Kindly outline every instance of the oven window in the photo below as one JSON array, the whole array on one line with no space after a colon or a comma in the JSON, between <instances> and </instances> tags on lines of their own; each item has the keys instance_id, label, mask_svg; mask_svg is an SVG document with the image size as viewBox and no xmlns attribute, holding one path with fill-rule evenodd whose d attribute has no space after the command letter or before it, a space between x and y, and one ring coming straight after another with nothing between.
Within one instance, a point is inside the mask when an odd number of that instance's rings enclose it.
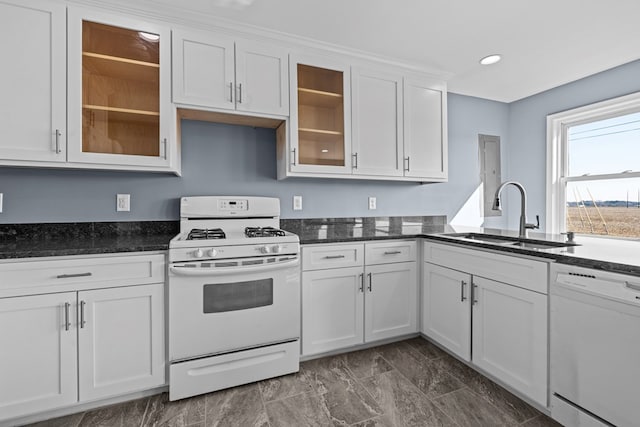
<instances>
[{"instance_id":1,"label":"oven window","mask_svg":"<svg viewBox=\"0 0 640 427\"><path fill-rule=\"evenodd\" d=\"M273 304L273 278L241 282L204 285L203 296L203 309L204 313L216 313L241 310L266 306Z\"/></svg>"}]
</instances>

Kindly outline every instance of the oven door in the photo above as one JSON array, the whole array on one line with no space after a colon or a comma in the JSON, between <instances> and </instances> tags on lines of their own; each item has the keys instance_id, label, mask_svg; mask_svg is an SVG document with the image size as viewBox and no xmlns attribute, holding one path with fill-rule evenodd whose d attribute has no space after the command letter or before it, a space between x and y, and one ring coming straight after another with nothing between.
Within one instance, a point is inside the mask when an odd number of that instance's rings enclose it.
<instances>
[{"instance_id":1,"label":"oven door","mask_svg":"<svg viewBox=\"0 0 640 427\"><path fill-rule=\"evenodd\" d=\"M219 262L192 262L172 264L169 268L169 358L171 362L191 359L296 339L300 338L300 282L299 257L291 256L246 260L227 260Z\"/></svg>"}]
</instances>

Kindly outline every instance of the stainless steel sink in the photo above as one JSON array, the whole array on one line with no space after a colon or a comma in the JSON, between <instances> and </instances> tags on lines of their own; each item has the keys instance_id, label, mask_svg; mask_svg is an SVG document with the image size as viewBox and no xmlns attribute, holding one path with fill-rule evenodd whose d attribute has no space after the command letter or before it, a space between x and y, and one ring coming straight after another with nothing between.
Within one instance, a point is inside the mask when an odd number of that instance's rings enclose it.
<instances>
[{"instance_id":1,"label":"stainless steel sink","mask_svg":"<svg viewBox=\"0 0 640 427\"><path fill-rule=\"evenodd\" d=\"M543 240L527 239L479 233L446 233L441 236L450 237L455 239L470 240L480 243L490 244L502 246L508 246L519 247L529 249L549 249L573 246L577 246L577 244L572 242L560 242Z\"/></svg>"}]
</instances>

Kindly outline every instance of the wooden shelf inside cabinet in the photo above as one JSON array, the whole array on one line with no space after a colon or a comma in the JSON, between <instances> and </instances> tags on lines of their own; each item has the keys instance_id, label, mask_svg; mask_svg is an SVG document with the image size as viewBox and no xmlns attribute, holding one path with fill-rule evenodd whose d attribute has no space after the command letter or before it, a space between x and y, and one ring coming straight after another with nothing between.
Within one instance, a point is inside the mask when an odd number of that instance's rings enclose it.
<instances>
[{"instance_id":1,"label":"wooden shelf inside cabinet","mask_svg":"<svg viewBox=\"0 0 640 427\"><path fill-rule=\"evenodd\" d=\"M149 83L158 84L159 80L159 64L131 59L112 56L89 52L83 52L83 67L93 74L103 76L126 80L140 81Z\"/></svg>"},{"instance_id":2,"label":"wooden shelf inside cabinet","mask_svg":"<svg viewBox=\"0 0 640 427\"><path fill-rule=\"evenodd\" d=\"M298 100L299 104L323 107L335 107L343 103L343 95L338 93L329 92L305 88L298 88Z\"/></svg>"},{"instance_id":3,"label":"wooden shelf inside cabinet","mask_svg":"<svg viewBox=\"0 0 640 427\"><path fill-rule=\"evenodd\" d=\"M319 141L322 140L327 140L334 141L338 138L342 141L343 132L338 131L318 129L304 128L299 128L299 133L301 138Z\"/></svg>"},{"instance_id":4,"label":"wooden shelf inside cabinet","mask_svg":"<svg viewBox=\"0 0 640 427\"><path fill-rule=\"evenodd\" d=\"M123 121L148 122L158 122L159 118L159 112L112 107L95 105L84 104L82 109L106 112L110 113L110 117L112 120Z\"/></svg>"}]
</instances>

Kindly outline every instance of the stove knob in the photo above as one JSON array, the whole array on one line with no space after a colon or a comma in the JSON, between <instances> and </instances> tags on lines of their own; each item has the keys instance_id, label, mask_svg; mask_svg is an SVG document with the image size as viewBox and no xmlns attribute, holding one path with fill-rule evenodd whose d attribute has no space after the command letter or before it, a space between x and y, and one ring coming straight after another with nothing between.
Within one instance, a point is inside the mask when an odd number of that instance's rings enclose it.
<instances>
[{"instance_id":1,"label":"stove knob","mask_svg":"<svg viewBox=\"0 0 640 427\"><path fill-rule=\"evenodd\" d=\"M266 254L267 254L271 252L269 247L267 246L262 246L260 249L261 253Z\"/></svg>"},{"instance_id":2,"label":"stove knob","mask_svg":"<svg viewBox=\"0 0 640 427\"><path fill-rule=\"evenodd\" d=\"M217 256L218 252L216 249L211 249L208 251L208 255L209 257L213 257Z\"/></svg>"},{"instance_id":3,"label":"stove knob","mask_svg":"<svg viewBox=\"0 0 640 427\"><path fill-rule=\"evenodd\" d=\"M203 251L200 249L196 249L198 250L193 251L192 255L196 258L202 258L203 256Z\"/></svg>"},{"instance_id":4,"label":"stove knob","mask_svg":"<svg viewBox=\"0 0 640 427\"><path fill-rule=\"evenodd\" d=\"M281 252L282 248L280 245L274 245L273 247L272 245L271 252L275 254L276 254Z\"/></svg>"}]
</instances>

